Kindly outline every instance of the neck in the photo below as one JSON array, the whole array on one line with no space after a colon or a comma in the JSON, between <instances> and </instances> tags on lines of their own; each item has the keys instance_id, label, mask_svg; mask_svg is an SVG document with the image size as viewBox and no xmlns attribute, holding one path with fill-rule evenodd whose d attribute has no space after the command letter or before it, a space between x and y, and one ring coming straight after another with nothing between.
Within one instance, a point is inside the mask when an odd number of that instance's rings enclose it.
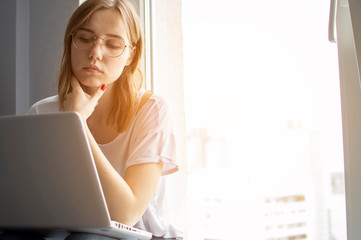
<instances>
[{"instance_id":1,"label":"neck","mask_svg":"<svg viewBox=\"0 0 361 240\"><path fill-rule=\"evenodd\" d=\"M113 100L112 85L114 84L109 84L111 85L107 85L105 92L99 100L97 105L94 110L92 114L89 118L90 121L94 121L98 123L99 124L105 124L107 120L111 110ZM90 94L88 95L93 95L97 89L98 88L90 88L82 86L85 93Z\"/></svg>"}]
</instances>

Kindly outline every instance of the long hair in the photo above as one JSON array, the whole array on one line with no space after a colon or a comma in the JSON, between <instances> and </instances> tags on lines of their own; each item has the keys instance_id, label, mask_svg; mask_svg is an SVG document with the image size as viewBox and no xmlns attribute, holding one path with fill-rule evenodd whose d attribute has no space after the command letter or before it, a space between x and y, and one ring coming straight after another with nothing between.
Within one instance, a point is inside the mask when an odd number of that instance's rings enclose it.
<instances>
[{"instance_id":1,"label":"long hair","mask_svg":"<svg viewBox=\"0 0 361 240\"><path fill-rule=\"evenodd\" d=\"M71 62L71 49L72 39L71 34L85 23L95 11L103 9L113 9L119 11L125 24L130 44L134 49L135 53L130 64L124 67L123 71L119 79L114 82L113 92L114 98L110 114L107 119L107 124L113 124L118 132L123 132L129 125L136 110L137 103L139 99L138 93L143 81L143 77L139 65L142 56L143 44L143 37L139 19L132 5L125 0L87 0L76 9L69 21L66 30L64 40L64 49L59 76L57 80L58 86L58 91L60 108L64 110L64 103L66 95L71 92L70 80L72 75Z\"/></svg>"}]
</instances>

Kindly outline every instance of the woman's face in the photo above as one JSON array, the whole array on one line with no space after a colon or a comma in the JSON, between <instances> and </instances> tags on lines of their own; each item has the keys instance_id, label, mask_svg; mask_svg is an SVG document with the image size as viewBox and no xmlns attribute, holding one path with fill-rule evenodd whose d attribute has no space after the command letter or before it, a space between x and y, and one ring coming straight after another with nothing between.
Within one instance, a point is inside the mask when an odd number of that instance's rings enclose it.
<instances>
[{"instance_id":1,"label":"woman's face","mask_svg":"<svg viewBox=\"0 0 361 240\"><path fill-rule=\"evenodd\" d=\"M105 9L107 10L99 10L93 13L93 14L89 19L81 28L94 34L97 38L93 46L88 50L80 50L71 43L71 63L72 71L83 87L85 91L97 88L103 84L109 86L119 78L125 66L131 63L131 49L129 46L129 42L125 28L125 24L119 12L115 10ZM127 47L125 49L123 53L118 57L112 58L105 54L102 48L102 40L106 37L110 37L123 38Z\"/></svg>"}]
</instances>

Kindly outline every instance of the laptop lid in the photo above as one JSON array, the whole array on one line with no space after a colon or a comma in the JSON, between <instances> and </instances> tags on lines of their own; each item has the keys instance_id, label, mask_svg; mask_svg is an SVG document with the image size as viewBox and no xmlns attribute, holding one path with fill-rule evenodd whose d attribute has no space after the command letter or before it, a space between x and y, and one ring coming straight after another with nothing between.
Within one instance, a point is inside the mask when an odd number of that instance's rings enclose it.
<instances>
[{"instance_id":1,"label":"laptop lid","mask_svg":"<svg viewBox=\"0 0 361 240\"><path fill-rule=\"evenodd\" d=\"M90 149L79 116L75 113L69 112L52 114L0 117L0 190L1 194L0 209L0 227L28 227L32 228L43 227L55 228L94 227L101 227L109 225L110 219Z\"/></svg>"},{"instance_id":2,"label":"laptop lid","mask_svg":"<svg viewBox=\"0 0 361 240\"><path fill-rule=\"evenodd\" d=\"M0 206L0 229L66 229L74 231L81 230L81 231L99 233L103 232L109 235L126 237L131 236L142 236L131 230L122 235L119 226L117 232L113 232L109 229L114 225L110 218L91 151L80 116L73 112L64 112L47 114L18 116L0 116L0 191L1 195ZM150 233L145 232L150 239Z\"/></svg>"}]
</instances>

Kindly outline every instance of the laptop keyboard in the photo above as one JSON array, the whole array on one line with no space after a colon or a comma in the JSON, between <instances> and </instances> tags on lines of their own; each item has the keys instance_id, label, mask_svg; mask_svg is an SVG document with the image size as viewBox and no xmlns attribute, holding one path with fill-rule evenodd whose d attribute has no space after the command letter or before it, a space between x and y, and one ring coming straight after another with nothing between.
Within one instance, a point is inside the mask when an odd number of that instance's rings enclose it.
<instances>
[{"instance_id":1,"label":"laptop keyboard","mask_svg":"<svg viewBox=\"0 0 361 240\"><path fill-rule=\"evenodd\" d=\"M113 227L124 230L132 232L141 233L141 234L148 233L144 231L127 225L117 222L112 220L111 223L112 227Z\"/></svg>"}]
</instances>

